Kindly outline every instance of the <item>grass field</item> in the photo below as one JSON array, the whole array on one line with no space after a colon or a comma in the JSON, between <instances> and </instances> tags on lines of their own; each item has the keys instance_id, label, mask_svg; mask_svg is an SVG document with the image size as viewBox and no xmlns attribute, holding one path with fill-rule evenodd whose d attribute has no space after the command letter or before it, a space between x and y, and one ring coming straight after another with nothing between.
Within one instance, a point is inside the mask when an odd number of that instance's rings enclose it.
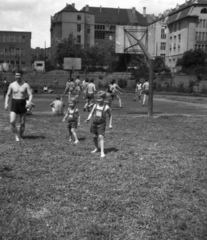
<instances>
[{"instance_id":1,"label":"grass field","mask_svg":"<svg viewBox=\"0 0 207 240\"><path fill-rule=\"evenodd\" d=\"M84 121L89 113L82 112L82 102L79 106L81 111L81 125L77 132L80 143L76 146L68 142L67 126L62 122L62 117L54 117L45 110L52 99L48 99L45 106L39 103L43 112L28 117L24 140L21 145L14 142L14 138L10 131L8 121L8 113L0 111L0 129L1 133L0 144L0 239L28 240L32 239L83 240L200 240L207 239L207 139L207 120L206 115L200 116L193 115L185 116L180 113L175 115L157 115L153 117L148 117L146 108L137 111L145 114L125 114L131 109L120 110L114 106L113 130L106 130L106 157L102 160L99 155L90 153L93 148L92 137L89 133L90 125ZM127 98L126 105L131 105L132 98Z\"/></svg>"}]
</instances>

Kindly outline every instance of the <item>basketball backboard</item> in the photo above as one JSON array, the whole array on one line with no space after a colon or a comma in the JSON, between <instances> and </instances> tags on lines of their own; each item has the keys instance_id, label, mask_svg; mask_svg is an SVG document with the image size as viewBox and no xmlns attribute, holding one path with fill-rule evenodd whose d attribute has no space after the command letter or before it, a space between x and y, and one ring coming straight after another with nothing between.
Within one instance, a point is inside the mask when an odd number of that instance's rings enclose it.
<instances>
[{"instance_id":1,"label":"basketball backboard","mask_svg":"<svg viewBox=\"0 0 207 240\"><path fill-rule=\"evenodd\" d=\"M81 70L81 58L64 58L64 70Z\"/></svg>"},{"instance_id":2,"label":"basketball backboard","mask_svg":"<svg viewBox=\"0 0 207 240\"><path fill-rule=\"evenodd\" d=\"M138 40L142 42L144 46L147 46L147 35L146 33L147 29L146 27L138 26L122 26L118 25L120 26L116 26L116 32L115 51L117 53L123 53L138 54L142 54L143 52L138 43Z\"/></svg>"}]
</instances>

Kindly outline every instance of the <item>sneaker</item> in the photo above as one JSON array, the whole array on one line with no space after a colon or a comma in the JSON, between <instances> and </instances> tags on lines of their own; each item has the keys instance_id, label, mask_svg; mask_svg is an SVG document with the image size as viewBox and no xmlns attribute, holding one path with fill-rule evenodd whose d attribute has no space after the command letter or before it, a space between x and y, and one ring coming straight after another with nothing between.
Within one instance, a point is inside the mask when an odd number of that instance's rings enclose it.
<instances>
[{"instance_id":1,"label":"sneaker","mask_svg":"<svg viewBox=\"0 0 207 240\"><path fill-rule=\"evenodd\" d=\"M105 154L101 154L101 158L104 158L105 156Z\"/></svg>"}]
</instances>

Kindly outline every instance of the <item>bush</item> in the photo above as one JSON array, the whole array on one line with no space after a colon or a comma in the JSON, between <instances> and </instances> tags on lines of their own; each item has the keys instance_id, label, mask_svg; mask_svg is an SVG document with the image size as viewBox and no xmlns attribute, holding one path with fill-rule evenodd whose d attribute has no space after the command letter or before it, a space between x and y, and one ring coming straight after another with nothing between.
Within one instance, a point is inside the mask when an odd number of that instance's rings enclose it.
<instances>
[{"instance_id":1,"label":"bush","mask_svg":"<svg viewBox=\"0 0 207 240\"><path fill-rule=\"evenodd\" d=\"M118 81L118 84L120 88L126 88L127 87L127 83L126 79L121 79L121 77Z\"/></svg>"},{"instance_id":2,"label":"bush","mask_svg":"<svg viewBox=\"0 0 207 240\"><path fill-rule=\"evenodd\" d=\"M185 92L184 85L184 83L182 82L180 83L179 83L178 87L177 91L178 89L178 92Z\"/></svg>"},{"instance_id":3,"label":"bush","mask_svg":"<svg viewBox=\"0 0 207 240\"><path fill-rule=\"evenodd\" d=\"M189 81L189 85L188 88L190 94L191 92L192 94L193 90L195 84L196 83L192 80Z\"/></svg>"}]
</instances>

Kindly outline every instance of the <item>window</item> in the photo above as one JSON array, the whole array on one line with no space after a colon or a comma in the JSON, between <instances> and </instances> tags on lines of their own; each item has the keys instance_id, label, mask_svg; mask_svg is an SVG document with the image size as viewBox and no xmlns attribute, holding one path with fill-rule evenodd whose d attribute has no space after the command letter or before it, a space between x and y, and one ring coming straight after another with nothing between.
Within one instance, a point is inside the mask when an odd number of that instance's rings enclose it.
<instances>
[{"instance_id":1,"label":"window","mask_svg":"<svg viewBox=\"0 0 207 240\"><path fill-rule=\"evenodd\" d=\"M105 30L105 25L95 25L95 30Z\"/></svg>"},{"instance_id":2,"label":"window","mask_svg":"<svg viewBox=\"0 0 207 240\"><path fill-rule=\"evenodd\" d=\"M178 25L178 30L181 30L181 22L179 22Z\"/></svg>"},{"instance_id":3,"label":"window","mask_svg":"<svg viewBox=\"0 0 207 240\"><path fill-rule=\"evenodd\" d=\"M22 42L25 42L25 36L22 36Z\"/></svg>"},{"instance_id":4,"label":"window","mask_svg":"<svg viewBox=\"0 0 207 240\"><path fill-rule=\"evenodd\" d=\"M161 54L160 56L161 56L164 61L165 59L165 54Z\"/></svg>"},{"instance_id":5,"label":"window","mask_svg":"<svg viewBox=\"0 0 207 240\"><path fill-rule=\"evenodd\" d=\"M101 32L95 32L95 39L105 39L105 34Z\"/></svg>"},{"instance_id":6,"label":"window","mask_svg":"<svg viewBox=\"0 0 207 240\"><path fill-rule=\"evenodd\" d=\"M87 26L87 33L90 34L90 26Z\"/></svg>"},{"instance_id":7,"label":"window","mask_svg":"<svg viewBox=\"0 0 207 240\"><path fill-rule=\"evenodd\" d=\"M166 26L162 26L161 31L161 39L166 39Z\"/></svg>"},{"instance_id":8,"label":"window","mask_svg":"<svg viewBox=\"0 0 207 240\"><path fill-rule=\"evenodd\" d=\"M166 48L166 43L162 43L161 41L160 50L165 50Z\"/></svg>"},{"instance_id":9,"label":"window","mask_svg":"<svg viewBox=\"0 0 207 240\"><path fill-rule=\"evenodd\" d=\"M116 29L115 25L110 25L110 29L111 31L115 31L115 27Z\"/></svg>"},{"instance_id":10,"label":"window","mask_svg":"<svg viewBox=\"0 0 207 240\"><path fill-rule=\"evenodd\" d=\"M181 34L179 34L178 37L178 43L182 42L181 41Z\"/></svg>"},{"instance_id":11,"label":"window","mask_svg":"<svg viewBox=\"0 0 207 240\"><path fill-rule=\"evenodd\" d=\"M78 21L81 20L81 15L77 15L77 19Z\"/></svg>"},{"instance_id":12,"label":"window","mask_svg":"<svg viewBox=\"0 0 207 240\"><path fill-rule=\"evenodd\" d=\"M207 12L207 8L203 8L201 11L201 13L202 13L206 14Z\"/></svg>"},{"instance_id":13,"label":"window","mask_svg":"<svg viewBox=\"0 0 207 240\"><path fill-rule=\"evenodd\" d=\"M77 37L77 43L81 43L81 36L79 34Z\"/></svg>"},{"instance_id":14,"label":"window","mask_svg":"<svg viewBox=\"0 0 207 240\"><path fill-rule=\"evenodd\" d=\"M196 31L195 40L199 40L199 33L197 32Z\"/></svg>"},{"instance_id":15,"label":"window","mask_svg":"<svg viewBox=\"0 0 207 240\"><path fill-rule=\"evenodd\" d=\"M81 32L81 24L78 24L77 27L77 32Z\"/></svg>"}]
</instances>

